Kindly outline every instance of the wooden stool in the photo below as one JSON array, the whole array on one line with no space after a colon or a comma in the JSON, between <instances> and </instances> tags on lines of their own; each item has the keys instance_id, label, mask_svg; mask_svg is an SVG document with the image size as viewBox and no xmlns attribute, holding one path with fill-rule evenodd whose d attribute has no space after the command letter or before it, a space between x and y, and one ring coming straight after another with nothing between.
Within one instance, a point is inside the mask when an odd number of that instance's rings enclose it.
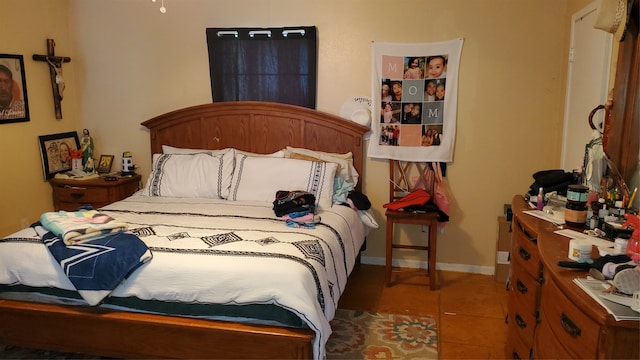
<instances>
[{"instance_id":1,"label":"wooden stool","mask_svg":"<svg viewBox=\"0 0 640 360\"><path fill-rule=\"evenodd\" d=\"M429 285L431 290L437 290L439 287L436 269L437 219L438 221L438 212L422 212L398 211L387 209L385 213L386 219L386 252L385 285L390 286L392 272L400 272L401 270L393 270L392 261L394 248L419 250L428 252L427 273L429 277ZM418 176L425 185L434 183L425 177L425 165L417 162L404 162L396 160L390 160L390 202L400 199L403 195L412 190L409 186L409 174L414 166L417 170ZM428 245L409 245L397 244L393 242L394 228L394 224L404 224L429 226ZM428 189L431 194L433 189Z\"/></svg>"}]
</instances>

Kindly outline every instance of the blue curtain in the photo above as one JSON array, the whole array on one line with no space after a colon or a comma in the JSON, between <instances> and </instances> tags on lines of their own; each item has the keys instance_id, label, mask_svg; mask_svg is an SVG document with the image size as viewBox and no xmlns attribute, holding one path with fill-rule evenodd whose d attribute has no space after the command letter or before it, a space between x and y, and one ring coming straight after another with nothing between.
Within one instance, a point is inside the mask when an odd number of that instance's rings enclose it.
<instances>
[{"instance_id":1,"label":"blue curtain","mask_svg":"<svg viewBox=\"0 0 640 360\"><path fill-rule=\"evenodd\" d=\"M208 28L206 31L209 55L212 96L214 102L247 100L260 101L271 101L296 105L312 108L316 108L317 74L317 31L315 27L293 27L291 28Z\"/></svg>"}]
</instances>

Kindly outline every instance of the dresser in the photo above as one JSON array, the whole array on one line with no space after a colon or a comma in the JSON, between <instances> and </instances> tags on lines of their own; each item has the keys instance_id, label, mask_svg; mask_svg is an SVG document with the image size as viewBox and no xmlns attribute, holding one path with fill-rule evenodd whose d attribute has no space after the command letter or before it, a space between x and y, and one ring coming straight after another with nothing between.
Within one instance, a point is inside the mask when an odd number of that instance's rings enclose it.
<instances>
[{"instance_id":1,"label":"dresser","mask_svg":"<svg viewBox=\"0 0 640 360\"><path fill-rule=\"evenodd\" d=\"M114 181L107 181L103 178L99 178L87 180L80 180L60 179L54 178L49 181L52 187L53 204L55 211L75 211L78 207L89 205L96 209L109 204L123 199L130 196L138 190L140 185L141 176L137 174L130 177L124 177L118 178Z\"/></svg>"},{"instance_id":2,"label":"dresser","mask_svg":"<svg viewBox=\"0 0 640 360\"><path fill-rule=\"evenodd\" d=\"M557 265L558 261L568 260L569 238L553 233L558 228L550 223L522 212L530 209L523 197L518 195L513 198L512 207L514 216L512 237L508 311L508 329L505 353L508 358L613 358L636 359L640 357L640 321L617 321L600 305L573 282L574 277L587 277L587 271L562 268ZM597 248L592 253L598 257Z\"/></svg>"}]
</instances>

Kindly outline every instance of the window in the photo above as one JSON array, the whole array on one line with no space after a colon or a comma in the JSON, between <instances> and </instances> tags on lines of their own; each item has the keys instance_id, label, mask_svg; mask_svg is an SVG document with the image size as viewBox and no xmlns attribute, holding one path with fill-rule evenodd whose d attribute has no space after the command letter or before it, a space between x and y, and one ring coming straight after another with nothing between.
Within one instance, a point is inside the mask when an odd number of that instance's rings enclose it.
<instances>
[{"instance_id":1,"label":"window","mask_svg":"<svg viewBox=\"0 0 640 360\"><path fill-rule=\"evenodd\" d=\"M297 27L293 28L208 28L206 31L209 55L211 84L213 101L238 101L242 100L271 101L315 108L316 104L317 66L317 31L315 27Z\"/></svg>"}]
</instances>

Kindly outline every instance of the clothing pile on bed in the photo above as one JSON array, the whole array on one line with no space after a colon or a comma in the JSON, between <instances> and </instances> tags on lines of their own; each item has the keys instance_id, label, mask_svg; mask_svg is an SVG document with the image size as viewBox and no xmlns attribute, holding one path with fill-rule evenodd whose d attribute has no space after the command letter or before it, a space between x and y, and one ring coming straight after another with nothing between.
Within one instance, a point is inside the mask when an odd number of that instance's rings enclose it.
<instances>
[{"instance_id":1,"label":"clothing pile on bed","mask_svg":"<svg viewBox=\"0 0 640 360\"><path fill-rule=\"evenodd\" d=\"M320 222L320 216L315 214L315 205L316 199L314 194L306 191L298 190L292 191L280 190L276 192L273 208L276 215L286 220L286 225L295 228L315 228L316 224Z\"/></svg>"}]
</instances>

